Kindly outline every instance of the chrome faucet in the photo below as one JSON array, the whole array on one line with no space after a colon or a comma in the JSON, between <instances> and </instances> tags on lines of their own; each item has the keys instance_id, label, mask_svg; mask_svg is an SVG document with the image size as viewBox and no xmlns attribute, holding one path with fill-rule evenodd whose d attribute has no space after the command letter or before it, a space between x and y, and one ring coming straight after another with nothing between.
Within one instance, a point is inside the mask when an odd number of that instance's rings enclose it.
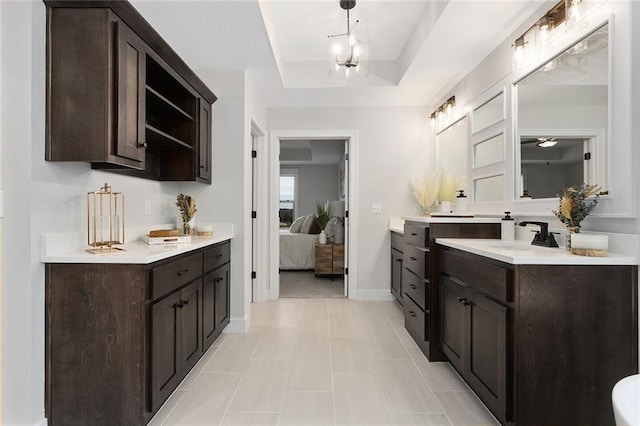
<instances>
[{"instance_id":1,"label":"chrome faucet","mask_svg":"<svg viewBox=\"0 0 640 426\"><path fill-rule=\"evenodd\" d=\"M553 234L548 232L548 223L544 222L528 221L519 222L519 226L523 227L529 224L537 225L540 227L540 231L537 231L531 244L540 246L549 247L559 247L557 243Z\"/></svg>"}]
</instances>

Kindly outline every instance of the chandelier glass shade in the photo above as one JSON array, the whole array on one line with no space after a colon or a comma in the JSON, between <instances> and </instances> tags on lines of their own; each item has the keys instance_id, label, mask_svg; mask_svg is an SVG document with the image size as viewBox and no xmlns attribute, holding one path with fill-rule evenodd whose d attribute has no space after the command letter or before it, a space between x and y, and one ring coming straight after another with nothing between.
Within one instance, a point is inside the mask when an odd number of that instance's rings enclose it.
<instances>
[{"instance_id":1,"label":"chandelier glass shade","mask_svg":"<svg viewBox=\"0 0 640 426\"><path fill-rule=\"evenodd\" d=\"M350 11L355 5L355 0L348 1L342 0L339 5L346 10L346 26L343 27L345 31L340 33L332 34L327 37L329 44L330 67L329 72L331 78L343 82L360 80L366 77L369 71L368 62L369 53L366 41L366 29L364 24L356 19L352 19L350 15Z\"/></svg>"}]
</instances>

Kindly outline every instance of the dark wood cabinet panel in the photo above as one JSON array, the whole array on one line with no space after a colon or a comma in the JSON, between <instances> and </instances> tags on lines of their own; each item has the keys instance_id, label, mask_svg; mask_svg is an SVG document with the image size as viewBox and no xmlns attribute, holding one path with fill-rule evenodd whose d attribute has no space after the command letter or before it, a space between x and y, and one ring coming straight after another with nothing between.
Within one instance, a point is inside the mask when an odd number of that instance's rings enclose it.
<instances>
[{"instance_id":1,"label":"dark wood cabinet panel","mask_svg":"<svg viewBox=\"0 0 640 426\"><path fill-rule=\"evenodd\" d=\"M220 330L229 322L230 318L230 272L229 265L227 264L221 267L219 272L222 279L215 282L215 313L216 327Z\"/></svg>"},{"instance_id":2,"label":"dark wood cabinet panel","mask_svg":"<svg viewBox=\"0 0 640 426\"><path fill-rule=\"evenodd\" d=\"M222 242L208 249L202 249L147 265L97 264L46 264L46 416L50 425L84 424L99 425L145 425L230 321L230 258L223 255L229 253L229 242ZM202 279L205 251L209 254L222 253L226 262ZM195 274L190 281L183 280L189 273L177 274L186 267ZM202 332L208 327L216 331L207 338ZM213 274L222 279L207 280Z\"/></svg>"},{"instance_id":3,"label":"dark wood cabinet panel","mask_svg":"<svg viewBox=\"0 0 640 426\"><path fill-rule=\"evenodd\" d=\"M402 305L403 283L402 279L403 271L402 265L403 261L403 254L397 250L393 249L391 251L391 292L398 302Z\"/></svg>"},{"instance_id":4,"label":"dark wood cabinet panel","mask_svg":"<svg viewBox=\"0 0 640 426\"><path fill-rule=\"evenodd\" d=\"M516 314L515 368L516 372L516 421L518 425L537 425L547 423L552 419L557 424L614 424L610 390L619 379L638 372L638 302L637 266L550 266L518 265L516 274L519 291ZM546 410L537 410L542 405Z\"/></svg>"},{"instance_id":5,"label":"dark wood cabinet panel","mask_svg":"<svg viewBox=\"0 0 640 426\"><path fill-rule=\"evenodd\" d=\"M150 411L156 411L169 396L177 386L182 378L181 357L181 346L177 344L180 338L180 316L179 307L181 299L180 291L171 294L167 297L151 305L151 353L150 357L151 375L151 387L150 391L151 401Z\"/></svg>"},{"instance_id":6,"label":"dark wood cabinet panel","mask_svg":"<svg viewBox=\"0 0 640 426\"><path fill-rule=\"evenodd\" d=\"M145 150L145 115L146 45L134 32L121 21L114 22L116 30L117 64L117 123L116 155L136 161L141 163L139 168L144 168Z\"/></svg>"},{"instance_id":7,"label":"dark wood cabinet panel","mask_svg":"<svg viewBox=\"0 0 640 426\"><path fill-rule=\"evenodd\" d=\"M468 326L465 311L465 307L460 301L465 297L465 287L457 283L442 275L440 280L442 300L441 307L442 333L442 349L452 365L459 371L464 371L465 367L464 362L466 352L465 347L468 343L465 339L465 331Z\"/></svg>"},{"instance_id":8,"label":"dark wood cabinet panel","mask_svg":"<svg viewBox=\"0 0 640 426\"><path fill-rule=\"evenodd\" d=\"M201 99L200 102L199 125L199 138L198 163L198 180L205 182L210 183L212 174L211 167L212 156L211 149L211 143L206 142L212 140L211 133L212 130L211 105Z\"/></svg>"}]
</instances>

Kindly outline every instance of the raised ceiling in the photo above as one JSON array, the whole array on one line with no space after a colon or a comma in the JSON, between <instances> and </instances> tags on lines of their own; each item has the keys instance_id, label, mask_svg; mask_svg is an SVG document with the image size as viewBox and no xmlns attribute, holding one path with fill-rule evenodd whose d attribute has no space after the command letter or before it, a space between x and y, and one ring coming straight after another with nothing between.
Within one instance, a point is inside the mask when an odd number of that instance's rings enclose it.
<instances>
[{"instance_id":1,"label":"raised ceiling","mask_svg":"<svg viewBox=\"0 0 640 426\"><path fill-rule=\"evenodd\" d=\"M524 22L535 10L550 2L515 0L457 0L441 1L419 0L359 0L351 15L366 24L371 55L370 76L353 87L337 83L328 77L329 61L327 35L345 25L345 12L340 9L338 0L225 0L193 1L131 0L134 5L196 72L223 71L246 71L268 106L318 106L433 105Z\"/></svg>"}]
</instances>

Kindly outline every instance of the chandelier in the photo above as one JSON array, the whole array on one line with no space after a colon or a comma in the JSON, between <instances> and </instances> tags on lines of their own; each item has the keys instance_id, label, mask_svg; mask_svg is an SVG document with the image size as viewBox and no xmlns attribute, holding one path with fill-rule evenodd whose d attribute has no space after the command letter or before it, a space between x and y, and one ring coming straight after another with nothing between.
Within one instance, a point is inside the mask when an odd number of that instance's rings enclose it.
<instances>
[{"instance_id":1,"label":"chandelier","mask_svg":"<svg viewBox=\"0 0 640 426\"><path fill-rule=\"evenodd\" d=\"M368 53L365 41L365 31L362 23L357 19L351 26L350 10L354 8L356 4L356 0L340 0L340 7L346 11L347 19L346 32L342 33L329 35L328 39L331 45L330 77L339 81L349 81L360 80L364 78L368 75Z\"/></svg>"}]
</instances>

